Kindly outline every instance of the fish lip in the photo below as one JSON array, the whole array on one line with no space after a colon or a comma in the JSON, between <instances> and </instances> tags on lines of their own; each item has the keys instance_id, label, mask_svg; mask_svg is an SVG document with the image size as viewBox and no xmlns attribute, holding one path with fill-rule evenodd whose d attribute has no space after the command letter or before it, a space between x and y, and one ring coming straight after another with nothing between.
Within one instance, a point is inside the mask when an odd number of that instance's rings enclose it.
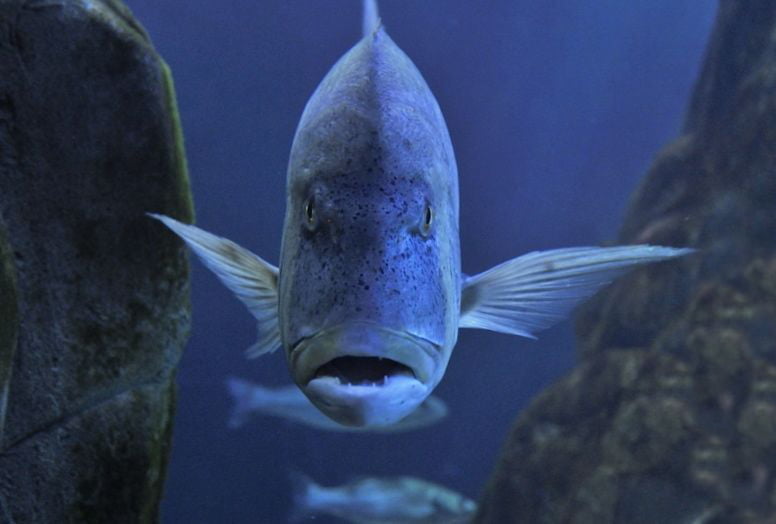
<instances>
[{"instance_id":1,"label":"fish lip","mask_svg":"<svg viewBox=\"0 0 776 524\"><path fill-rule=\"evenodd\" d=\"M429 383L440 360L440 345L422 337L403 331L393 329L371 321L348 321L325 329L310 335L302 337L293 343L289 355L289 362L297 383L301 386L307 386L314 377L317 370L325 364L338 357L379 357L391 359L409 368L415 374L415 379L424 384ZM320 351L310 352L306 351L312 343L354 328L366 330L410 343L406 346L402 346L396 351L382 352L373 346L359 345L343 348L333 345L320 347Z\"/></svg>"},{"instance_id":2,"label":"fish lip","mask_svg":"<svg viewBox=\"0 0 776 524\"><path fill-rule=\"evenodd\" d=\"M336 377L324 376L314 378L302 389L311 402L333 420L345 426L365 428L386 427L397 423L415 411L420 403L428 396L431 386L407 375L396 375L389 378L381 386L375 383L355 385L341 382Z\"/></svg>"}]
</instances>

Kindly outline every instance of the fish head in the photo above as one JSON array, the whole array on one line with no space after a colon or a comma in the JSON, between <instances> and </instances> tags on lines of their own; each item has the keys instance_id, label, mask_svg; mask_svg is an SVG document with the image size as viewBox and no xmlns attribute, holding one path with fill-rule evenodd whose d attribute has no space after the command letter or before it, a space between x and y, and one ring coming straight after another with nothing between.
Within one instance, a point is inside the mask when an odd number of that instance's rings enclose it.
<instances>
[{"instance_id":1,"label":"fish head","mask_svg":"<svg viewBox=\"0 0 776 524\"><path fill-rule=\"evenodd\" d=\"M461 281L458 230L458 200L457 171L448 132L436 101L414 65L381 28L361 41L335 64L308 102L294 138L288 170L287 205L282 245L279 285L279 319L281 338L294 381L317 407L334 420L350 426L385 426L401 420L421 404L442 378L457 336Z\"/></svg>"}]
</instances>

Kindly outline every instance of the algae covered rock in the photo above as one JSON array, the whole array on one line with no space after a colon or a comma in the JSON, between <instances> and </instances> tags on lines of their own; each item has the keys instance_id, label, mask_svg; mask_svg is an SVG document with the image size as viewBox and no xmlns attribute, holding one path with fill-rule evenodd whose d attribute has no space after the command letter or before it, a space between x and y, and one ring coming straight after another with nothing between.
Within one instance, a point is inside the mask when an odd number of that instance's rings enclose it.
<instances>
[{"instance_id":1,"label":"algae covered rock","mask_svg":"<svg viewBox=\"0 0 776 524\"><path fill-rule=\"evenodd\" d=\"M0 394L7 379L6 358L14 325L17 332L0 448L0 522L156 522L169 448L174 399L173 376L189 326L188 270L181 244L144 214L152 210L191 220L191 205L181 136L170 73L127 8L117 0L0 0L0 226L6 230L6 243L0 242ZM16 297L7 294L9 266L15 276ZM18 309L18 323L4 312Z\"/></svg>"},{"instance_id":2,"label":"algae covered rock","mask_svg":"<svg viewBox=\"0 0 776 524\"><path fill-rule=\"evenodd\" d=\"M476 523L751 523L776 522L776 156L776 3L769 0L726 0L722 3L682 136L660 153L634 197L618 242L695 246L700 252L676 264L648 267L612 285L577 318L582 360L569 376L543 393L518 419L483 497Z\"/></svg>"}]
</instances>

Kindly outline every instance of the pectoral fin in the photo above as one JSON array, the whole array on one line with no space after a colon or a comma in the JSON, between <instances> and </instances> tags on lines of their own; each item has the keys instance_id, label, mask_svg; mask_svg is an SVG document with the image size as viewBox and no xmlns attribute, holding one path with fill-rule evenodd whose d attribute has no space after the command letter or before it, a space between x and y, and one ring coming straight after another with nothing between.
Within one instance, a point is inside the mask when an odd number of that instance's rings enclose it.
<instances>
[{"instance_id":1,"label":"pectoral fin","mask_svg":"<svg viewBox=\"0 0 776 524\"><path fill-rule=\"evenodd\" d=\"M685 249L643 245L605 248L593 247L567 248L529 253L505 262L477 275L465 279L462 291L462 307L459 328L477 328L534 338L536 333L564 319L573 308L619 276L639 265L665 260L691 253L693 249Z\"/></svg>"},{"instance_id":2,"label":"pectoral fin","mask_svg":"<svg viewBox=\"0 0 776 524\"><path fill-rule=\"evenodd\" d=\"M212 270L225 286L231 290L248 308L258 322L258 341L246 351L248 357L253 358L275 350L281 345L278 324L278 268L268 263L258 256L227 239L209 233L195 226L184 224L164 215L149 213L150 216L159 220L184 240L208 268Z\"/></svg>"}]
</instances>

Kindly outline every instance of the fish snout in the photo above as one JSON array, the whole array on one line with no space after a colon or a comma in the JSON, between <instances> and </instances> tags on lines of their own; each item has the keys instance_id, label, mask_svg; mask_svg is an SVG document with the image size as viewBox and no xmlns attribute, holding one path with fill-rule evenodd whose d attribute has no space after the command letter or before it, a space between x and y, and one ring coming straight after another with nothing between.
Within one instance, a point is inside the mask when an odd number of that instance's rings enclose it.
<instances>
[{"instance_id":1,"label":"fish snout","mask_svg":"<svg viewBox=\"0 0 776 524\"><path fill-rule=\"evenodd\" d=\"M359 321L338 325L302 339L295 344L289 355L289 364L296 383L319 409L335 421L350 426L375 426L390 425L404 418L422 403L434 387L440 360L440 349L428 340L371 322Z\"/></svg>"}]
</instances>

